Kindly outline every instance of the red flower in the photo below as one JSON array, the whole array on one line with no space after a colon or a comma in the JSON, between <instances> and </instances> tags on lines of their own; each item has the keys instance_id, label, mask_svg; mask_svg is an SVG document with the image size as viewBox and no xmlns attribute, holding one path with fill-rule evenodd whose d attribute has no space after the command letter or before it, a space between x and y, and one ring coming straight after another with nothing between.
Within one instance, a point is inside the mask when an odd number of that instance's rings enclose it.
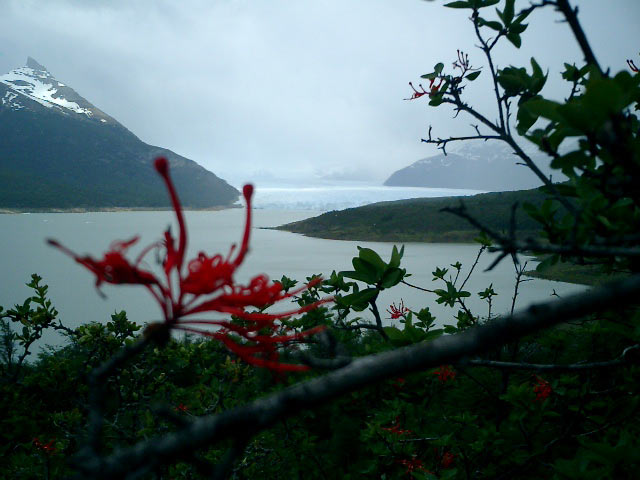
<instances>
[{"instance_id":1,"label":"red flower","mask_svg":"<svg viewBox=\"0 0 640 480\"><path fill-rule=\"evenodd\" d=\"M421 83L419 86L421 91L417 90L411 82L408 82L414 92L410 98L406 98L403 100L412 100L417 99L424 95L431 97L437 93L442 84L443 80L440 78L438 84L434 86L435 78L434 79L430 79L429 90L425 90Z\"/></svg>"},{"instance_id":2,"label":"red flower","mask_svg":"<svg viewBox=\"0 0 640 480\"><path fill-rule=\"evenodd\" d=\"M324 330L322 326L302 332L292 332L275 322L290 316L304 313L332 300L328 298L300 308L273 314L261 312L271 304L290 298L322 281L318 277L302 288L286 293L280 283L272 282L264 275L257 275L245 286L236 284L233 277L236 270L242 263L248 251L251 226L251 201L253 185L245 185L242 192L247 204L245 227L240 248L232 245L226 257L218 254L211 256L201 252L184 267L187 242L187 229L178 196L170 177L168 161L164 158L156 158L154 165L166 185L179 226L178 244L168 229L164 234L164 239L147 246L132 263L125 257L127 250L138 241L138 236L123 242L114 242L101 261L78 255L54 240L47 242L73 258L96 275L96 286L100 287L103 282L115 284L137 284L146 287L162 310L165 322L147 326L146 334L162 338L173 328L212 337L224 343L227 348L248 363L278 371L299 371L309 369L306 365L279 363L278 348ZM151 250L164 248L164 282L150 271L140 267L144 258ZM195 314L215 312L236 316L236 321L193 318ZM218 330L201 330L198 326L215 326ZM256 307L260 312L247 312L246 307Z\"/></svg>"},{"instance_id":3,"label":"red flower","mask_svg":"<svg viewBox=\"0 0 640 480\"><path fill-rule=\"evenodd\" d=\"M390 315L389 319L397 319L403 317L410 311L404 304L402 298L397 307L395 303L392 303L387 311Z\"/></svg>"},{"instance_id":4,"label":"red flower","mask_svg":"<svg viewBox=\"0 0 640 480\"><path fill-rule=\"evenodd\" d=\"M452 467L454 463L455 459L455 455L450 452L447 451L446 450L442 456L441 461L440 463L442 468L445 469Z\"/></svg>"},{"instance_id":5,"label":"red flower","mask_svg":"<svg viewBox=\"0 0 640 480\"><path fill-rule=\"evenodd\" d=\"M393 387L397 390L401 390L404 386L406 382L406 379L401 377L397 377L392 383Z\"/></svg>"},{"instance_id":6,"label":"red flower","mask_svg":"<svg viewBox=\"0 0 640 480\"><path fill-rule=\"evenodd\" d=\"M412 475L410 474L416 470L423 471L427 473L433 474L433 473L425 469L421 460L414 456L410 459L406 459L398 460L398 464L399 463L406 467L406 471L407 475Z\"/></svg>"},{"instance_id":7,"label":"red flower","mask_svg":"<svg viewBox=\"0 0 640 480\"><path fill-rule=\"evenodd\" d=\"M54 439L49 442L45 444L44 444L40 441L38 437L35 437L32 441L33 445L39 450L43 452L48 455L52 455L56 453L57 452L57 448L53 446L55 439Z\"/></svg>"},{"instance_id":8,"label":"red flower","mask_svg":"<svg viewBox=\"0 0 640 480\"><path fill-rule=\"evenodd\" d=\"M536 395L535 401L543 401L549 397L552 392L552 389L549 383L545 380L537 376L533 376L536 381L536 384L533 389L533 390Z\"/></svg>"},{"instance_id":9,"label":"red flower","mask_svg":"<svg viewBox=\"0 0 640 480\"><path fill-rule=\"evenodd\" d=\"M189 412L189 408L185 405L182 403L180 403L173 409L177 412L187 413Z\"/></svg>"},{"instance_id":10,"label":"red flower","mask_svg":"<svg viewBox=\"0 0 640 480\"><path fill-rule=\"evenodd\" d=\"M437 376L441 383L446 383L447 381L455 379L456 375L455 369L454 371L451 366L447 365L443 365L433 372L431 373Z\"/></svg>"},{"instance_id":11,"label":"red flower","mask_svg":"<svg viewBox=\"0 0 640 480\"><path fill-rule=\"evenodd\" d=\"M412 434L413 432L412 431L407 429L408 430L401 429L399 425L399 419L400 418L396 417L391 427L382 427L382 430L384 430L399 436L402 435Z\"/></svg>"}]
</instances>

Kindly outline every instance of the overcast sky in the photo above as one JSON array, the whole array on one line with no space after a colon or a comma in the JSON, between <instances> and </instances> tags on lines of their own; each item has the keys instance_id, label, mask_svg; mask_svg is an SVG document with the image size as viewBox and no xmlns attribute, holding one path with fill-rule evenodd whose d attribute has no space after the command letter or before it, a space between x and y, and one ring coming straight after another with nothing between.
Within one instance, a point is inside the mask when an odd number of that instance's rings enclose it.
<instances>
[{"instance_id":1,"label":"overcast sky","mask_svg":"<svg viewBox=\"0 0 640 480\"><path fill-rule=\"evenodd\" d=\"M431 123L438 136L468 132L470 121L465 118L451 119L451 109L427 107L426 99L402 101L411 94L407 81L415 81L441 60L449 67L458 48L469 52L473 65L484 65L466 11L443 8L443 1L397 0L217 0L0 0L0 73L23 65L31 55L57 78L130 129L145 142L167 148L192 159L236 185L246 180L263 181L268 177L309 180L321 178L358 178L380 183L395 170L438 152L420 141ZM628 57L640 62L640 0L571 0L580 7L581 20L603 66L622 70ZM566 24L557 23L558 14L549 9L529 17L530 26L520 51L507 44L496 52L498 66L527 64L532 55L555 76L566 60L581 62L581 57ZM495 115L485 72L467 91L471 103L479 106L492 119ZM550 84L550 96L562 97L561 83L554 79ZM528 6L529 1L517 0L515 8Z\"/></svg>"}]
</instances>

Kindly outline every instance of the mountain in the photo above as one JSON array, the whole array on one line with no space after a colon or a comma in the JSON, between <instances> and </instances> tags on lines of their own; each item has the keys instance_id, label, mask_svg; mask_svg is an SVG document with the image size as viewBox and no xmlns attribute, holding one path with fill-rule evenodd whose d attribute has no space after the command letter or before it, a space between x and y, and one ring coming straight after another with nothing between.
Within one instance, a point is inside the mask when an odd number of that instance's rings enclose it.
<instances>
[{"instance_id":1,"label":"mountain","mask_svg":"<svg viewBox=\"0 0 640 480\"><path fill-rule=\"evenodd\" d=\"M196 163L169 150L144 143L116 120L97 108L68 86L60 82L44 67L30 57L25 66L0 76L0 208L36 208L170 207L170 202L161 180L152 167L152 160L158 156L164 156L169 160L174 181L184 206L199 208L230 205L238 198L239 192L223 180Z\"/></svg>"},{"instance_id":2,"label":"mountain","mask_svg":"<svg viewBox=\"0 0 640 480\"><path fill-rule=\"evenodd\" d=\"M419 160L408 166L393 173L383 184L389 186L401 186L468 189L491 191L510 191L538 187L542 183L530 169L520 164L520 159L514 155L506 144L494 141L478 143L467 142L452 153L437 155ZM545 174L550 175L549 158L534 150L526 152L537 164ZM563 181L567 178L555 171L553 181Z\"/></svg>"}]
</instances>

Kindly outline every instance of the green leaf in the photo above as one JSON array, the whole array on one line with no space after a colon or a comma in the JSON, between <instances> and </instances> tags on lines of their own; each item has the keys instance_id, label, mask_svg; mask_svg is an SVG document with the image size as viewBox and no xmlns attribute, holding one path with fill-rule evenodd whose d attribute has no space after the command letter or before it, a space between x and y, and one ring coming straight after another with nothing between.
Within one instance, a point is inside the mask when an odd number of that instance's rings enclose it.
<instances>
[{"instance_id":1,"label":"green leaf","mask_svg":"<svg viewBox=\"0 0 640 480\"><path fill-rule=\"evenodd\" d=\"M397 248L398 247L394 245L392 251L391 258L389 263L389 267L394 268L399 267L402 258L404 253L404 244L399 251Z\"/></svg>"},{"instance_id":2,"label":"green leaf","mask_svg":"<svg viewBox=\"0 0 640 480\"><path fill-rule=\"evenodd\" d=\"M540 116L536 114L525 108L521 106L518 110L517 117L517 130L520 135L524 135L535 123Z\"/></svg>"},{"instance_id":3,"label":"green leaf","mask_svg":"<svg viewBox=\"0 0 640 480\"><path fill-rule=\"evenodd\" d=\"M444 333L451 334L457 333L459 330L456 326L450 325L444 325Z\"/></svg>"},{"instance_id":4,"label":"green leaf","mask_svg":"<svg viewBox=\"0 0 640 480\"><path fill-rule=\"evenodd\" d=\"M470 81L472 81L474 80L480 75L481 71L477 71L475 72L469 73L465 78Z\"/></svg>"},{"instance_id":5,"label":"green leaf","mask_svg":"<svg viewBox=\"0 0 640 480\"><path fill-rule=\"evenodd\" d=\"M429 102L429 105L432 106L438 106L442 104L443 102L443 96L441 95L434 95Z\"/></svg>"},{"instance_id":6,"label":"green leaf","mask_svg":"<svg viewBox=\"0 0 640 480\"><path fill-rule=\"evenodd\" d=\"M398 327L391 326L382 328L389 338L393 343L400 343L404 345L409 343L406 338L404 332L397 328Z\"/></svg>"},{"instance_id":7,"label":"green leaf","mask_svg":"<svg viewBox=\"0 0 640 480\"><path fill-rule=\"evenodd\" d=\"M358 257L353 257L352 261L355 271L367 274L374 278L374 283L378 279L381 272L378 272L375 266L370 263L365 261Z\"/></svg>"},{"instance_id":8,"label":"green leaf","mask_svg":"<svg viewBox=\"0 0 640 480\"><path fill-rule=\"evenodd\" d=\"M539 97L537 97L522 104L520 108L526 110L530 114L538 116L554 121L561 121L562 117L558 112L559 103Z\"/></svg>"},{"instance_id":9,"label":"green leaf","mask_svg":"<svg viewBox=\"0 0 640 480\"><path fill-rule=\"evenodd\" d=\"M524 68L508 67L498 71L498 82L504 90L506 95L510 97L518 95L527 90L529 82L529 76Z\"/></svg>"},{"instance_id":10,"label":"green leaf","mask_svg":"<svg viewBox=\"0 0 640 480\"><path fill-rule=\"evenodd\" d=\"M444 65L441 61L434 66L434 72L438 75L441 73L444 67Z\"/></svg>"},{"instance_id":11,"label":"green leaf","mask_svg":"<svg viewBox=\"0 0 640 480\"><path fill-rule=\"evenodd\" d=\"M512 32L510 31L506 36L509 41L517 48L520 48L522 41L520 36L518 33Z\"/></svg>"},{"instance_id":12,"label":"green leaf","mask_svg":"<svg viewBox=\"0 0 640 480\"><path fill-rule=\"evenodd\" d=\"M344 271L340 273L344 277L356 280L361 281L368 284L376 284L377 280L376 276L362 271Z\"/></svg>"},{"instance_id":13,"label":"green leaf","mask_svg":"<svg viewBox=\"0 0 640 480\"><path fill-rule=\"evenodd\" d=\"M458 8L456 9L465 8L473 8L473 7L470 1L466 1L461 0L457 1L454 1L446 4L443 6L450 8Z\"/></svg>"},{"instance_id":14,"label":"green leaf","mask_svg":"<svg viewBox=\"0 0 640 480\"><path fill-rule=\"evenodd\" d=\"M374 266L378 273L382 273L386 269L387 265L375 251L371 249L362 247L358 247L359 253L359 257L363 260Z\"/></svg>"},{"instance_id":15,"label":"green leaf","mask_svg":"<svg viewBox=\"0 0 640 480\"><path fill-rule=\"evenodd\" d=\"M540 78L544 76L543 72L541 68L537 62L534 57L531 57L530 62L532 66L533 77Z\"/></svg>"},{"instance_id":16,"label":"green leaf","mask_svg":"<svg viewBox=\"0 0 640 480\"><path fill-rule=\"evenodd\" d=\"M509 29L509 32L512 32L516 34L520 34L524 32L527 28L529 24L512 24Z\"/></svg>"},{"instance_id":17,"label":"green leaf","mask_svg":"<svg viewBox=\"0 0 640 480\"><path fill-rule=\"evenodd\" d=\"M359 310L366 308L367 303L372 299L379 293L378 289L374 288L369 288L346 296L339 297L341 296L336 297L336 301L341 305L357 307L365 307Z\"/></svg>"},{"instance_id":18,"label":"green leaf","mask_svg":"<svg viewBox=\"0 0 640 480\"><path fill-rule=\"evenodd\" d=\"M513 23L514 24L521 24L530 14L533 10L528 10L523 13L519 15Z\"/></svg>"},{"instance_id":19,"label":"green leaf","mask_svg":"<svg viewBox=\"0 0 640 480\"><path fill-rule=\"evenodd\" d=\"M382 288L390 288L398 284L403 278L405 273L405 269L395 268L391 268L386 270L382 278L381 284Z\"/></svg>"},{"instance_id":20,"label":"green leaf","mask_svg":"<svg viewBox=\"0 0 640 480\"><path fill-rule=\"evenodd\" d=\"M431 340L440 337L446 331L443 329L436 329L425 333L423 340Z\"/></svg>"},{"instance_id":21,"label":"green leaf","mask_svg":"<svg viewBox=\"0 0 640 480\"><path fill-rule=\"evenodd\" d=\"M506 26L510 25L513 19L514 15L514 6L515 0L506 0L505 6L503 12L503 21L505 25Z\"/></svg>"},{"instance_id":22,"label":"green leaf","mask_svg":"<svg viewBox=\"0 0 640 480\"><path fill-rule=\"evenodd\" d=\"M482 0L478 6L478 8L483 8L495 5L501 2L499 1L501 0Z\"/></svg>"},{"instance_id":23,"label":"green leaf","mask_svg":"<svg viewBox=\"0 0 640 480\"><path fill-rule=\"evenodd\" d=\"M434 281L438 279L444 279L444 277L448 271L448 269L444 269L439 267L436 267L436 270L432 272L433 278Z\"/></svg>"},{"instance_id":24,"label":"green leaf","mask_svg":"<svg viewBox=\"0 0 640 480\"><path fill-rule=\"evenodd\" d=\"M503 29L503 25L499 22L495 21L488 21L480 17L477 20L479 26L485 26L497 31L501 31Z\"/></svg>"}]
</instances>

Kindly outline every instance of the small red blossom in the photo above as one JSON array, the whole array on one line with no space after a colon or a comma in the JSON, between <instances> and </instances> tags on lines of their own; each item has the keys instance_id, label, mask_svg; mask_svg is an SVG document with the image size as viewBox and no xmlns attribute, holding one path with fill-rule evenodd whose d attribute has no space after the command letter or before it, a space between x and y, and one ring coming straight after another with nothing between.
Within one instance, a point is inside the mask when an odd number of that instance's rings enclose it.
<instances>
[{"instance_id":1,"label":"small red blossom","mask_svg":"<svg viewBox=\"0 0 640 480\"><path fill-rule=\"evenodd\" d=\"M173 409L177 412L188 413L189 411L189 410L188 406L187 406L182 403L180 403Z\"/></svg>"},{"instance_id":2,"label":"small red blossom","mask_svg":"<svg viewBox=\"0 0 640 480\"><path fill-rule=\"evenodd\" d=\"M406 379L401 377L397 377L392 383L393 387L397 390L401 390L404 386L406 382Z\"/></svg>"},{"instance_id":3,"label":"small red blossom","mask_svg":"<svg viewBox=\"0 0 640 480\"><path fill-rule=\"evenodd\" d=\"M639 69L638 68L633 61L634 60L628 59L627 62L628 65L631 70L635 73L639 73Z\"/></svg>"},{"instance_id":4,"label":"small red blossom","mask_svg":"<svg viewBox=\"0 0 640 480\"><path fill-rule=\"evenodd\" d=\"M393 302L387 310L390 315L389 319L397 319L403 317L410 311L404 304L402 298L400 302L397 306Z\"/></svg>"},{"instance_id":5,"label":"small red blossom","mask_svg":"<svg viewBox=\"0 0 640 480\"><path fill-rule=\"evenodd\" d=\"M410 459L403 459L396 461L405 467L406 467L406 474L410 476L412 472L417 471L415 470L423 471L427 473L433 474L433 473L425 469L421 460L414 456Z\"/></svg>"},{"instance_id":6,"label":"small red blossom","mask_svg":"<svg viewBox=\"0 0 640 480\"><path fill-rule=\"evenodd\" d=\"M248 285L235 284L234 273L243 262L248 251L251 226L251 201L254 186L247 184L242 191L247 205L245 225L240 247L232 245L226 258L219 254L210 256L201 251L193 260L185 262L187 243L187 229L181 205L169 173L169 162L161 157L154 161L155 169L162 178L168 191L179 227L178 238L174 238L170 230L164 231L164 239L145 247L133 262L126 258L127 250L138 241L138 236L126 241L114 242L101 261L88 256L79 256L55 240L48 240L49 244L56 247L96 275L96 288L103 283L143 285L150 293L162 311L164 322L149 325L144 333L159 340L168 337L169 329L176 329L211 337L221 342L246 363L280 372L309 370L307 365L279 363L278 348L324 330L322 326L301 332L290 331L277 322L285 318L307 312L333 299L326 298L306 306L279 313L262 313L264 309L273 304L292 297L322 281L317 278L297 290L285 292L280 283L270 281L266 275L258 275L252 278ZM141 266L146 255L153 250L162 251L164 279ZM198 318L193 316L210 312L230 315L237 320ZM247 307L256 307L257 312L246 311ZM216 330L202 329L215 326Z\"/></svg>"},{"instance_id":7,"label":"small red blossom","mask_svg":"<svg viewBox=\"0 0 640 480\"><path fill-rule=\"evenodd\" d=\"M533 390L536 395L535 401L539 401L541 402L548 398L553 391L551 386L549 382L537 376L534 376L536 383Z\"/></svg>"},{"instance_id":8,"label":"small red blossom","mask_svg":"<svg viewBox=\"0 0 640 480\"><path fill-rule=\"evenodd\" d=\"M452 454L451 452L445 451L441 459L440 464L443 469L447 469L452 467L455 461L455 459L456 455Z\"/></svg>"},{"instance_id":9,"label":"small red blossom","mask_svg":"<svg viewBox=\"0 0 640 480\"><path fill-rule=\"evenodd\" d=\"M446 383L447 381L455 379L456 375L455 370L451 366L447 365L443 365L433 372L432 374L437 376L441 383Z\"/></svg>"},{"instance_id":10,"label":"small red blossom","mask_svg":"<svg viewBox=\"0 0 640 480\"><path fill-rule=\"evenodd\" d=\"M408 429L401 429L399 425L399 419L397 416L394 421L390 427L382 427L382 429L391 433L398 436L411 434L414 432Z\"/></svg>"},{"instance_id":11,"label":"small red blossom","mask_svg":"<svg viewBox=\"0 0 640 480\"><path fill-rule=\"evenodd\" d=\"M413 89L413 93L410 98L406 98L403 100L414 100L419 98L423 96L423 95L427 95L431 97L436 94L439 90L443 81L440 77L438 85L434 85L435 81L435 77L434 79L430 79L429 90L425 90L421 83L418 87L422 90L417 90L411 82L409 82L410 87Z\"/></svg>"},{"instance_id":12,"label":"small red blossom","mask_svg":"<svg viewBox=\"0 0 640 480\"><path fill-rule=\"evenodd\" d=\"M48 455L52 455L56 453L58 449L54 445L55 439L52 440L45 444L40 441L38 437L35 437L32 441L33 445L39 450L43 452Z\"/></svg>"}]
</instances>

